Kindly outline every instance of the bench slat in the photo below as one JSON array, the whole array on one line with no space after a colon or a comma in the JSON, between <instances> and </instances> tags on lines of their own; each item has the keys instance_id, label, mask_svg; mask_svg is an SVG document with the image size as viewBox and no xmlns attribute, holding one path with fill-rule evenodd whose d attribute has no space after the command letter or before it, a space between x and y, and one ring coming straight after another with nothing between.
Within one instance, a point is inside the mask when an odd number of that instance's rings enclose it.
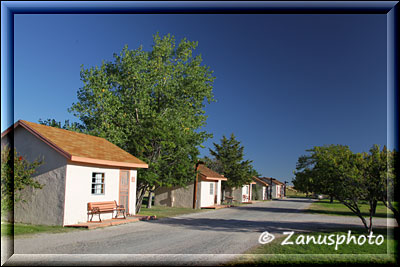
<instances>
[{"instance_id":1,"label":"bench slat","mask_svg":"<svg viewBox=\"0 0 400 267\"><path fill-rule=\"evenodd\" d=\"M89 202L88 205L88 211L93 211L93 209L98 209L101 213L101 211L118 210L125 210L125 208L118 207L116 201L108 201L104 202Z\"/></svg>"}]
</instances>

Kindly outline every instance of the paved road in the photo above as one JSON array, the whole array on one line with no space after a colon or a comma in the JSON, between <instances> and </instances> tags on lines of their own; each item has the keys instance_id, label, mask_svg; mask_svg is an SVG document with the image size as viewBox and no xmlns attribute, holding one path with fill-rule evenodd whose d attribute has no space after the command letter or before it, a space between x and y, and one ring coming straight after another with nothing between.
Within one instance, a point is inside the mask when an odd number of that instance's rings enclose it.
<instances>
[{"instance_id":1,"label":"paved road","mask_svg":"<svg viewBox=\"0 0 400 267\"><path fill-rule=\"evenodd\" d=\"M159 254L151 256L155 261L162 254L179 254L174 256L178 261L188 254L192 255L197 254L200 262L202 259L201 254L239 254L254 246L258 245L258 239L261 233L265 231L272 233L280 234L284 231L293 231L297 232L339 227L346 228L353 226L361 226L361 222L357 217L332 216L308 214L301 212L311 204L312 200L294 199L287 199L260 203L238 207L185 215L173 218L168 218L152 221L146 221L86 231L80 231L56 234L41 234L26 238L15 238L14 248L15 254L140 254L144 260L147 254ZM386 226L386 219L374 219L375 226ZM208 255L213 261L219 257Z\"/></svg>"}]
</instances>

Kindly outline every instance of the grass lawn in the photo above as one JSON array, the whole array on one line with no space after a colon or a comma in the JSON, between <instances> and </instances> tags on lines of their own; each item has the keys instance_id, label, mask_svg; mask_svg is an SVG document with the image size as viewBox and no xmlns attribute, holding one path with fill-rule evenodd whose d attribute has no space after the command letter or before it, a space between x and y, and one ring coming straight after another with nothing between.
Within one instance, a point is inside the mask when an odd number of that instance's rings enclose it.
<instances>
[{"instance_id":1,"label":"grass lawn","mask_svg":"<svg viewBox=\"0 0 400 267\"><path fill-rule=\"evenodd\" d=\"M25 224L19 223L14 223L14 236L25 235L41 233L60 233L74 231L80 231L85 229L80 229L58 226L36 225ZM12 228L13 224L6 222L2 222L1 225L1 235L4 236L12 236Z\"/></svg>"},{"instance_id":2,"label":"grass lawn","mask_svg":"<svg viewBox=\"0 0 400 267\"><path fill-rule=\"evenodd\" d=\"M14 225L14 236L34 234L41 233L58 233L74 231L86 230L88 229L57 226L35 225L16 223ZM181 208L171 207L158 206L154 206L150 209L142 207L139 215L154 215L158 218L172 217L185 214L201 212L206 211L201 209ZM12 224L6 222L2 222L1 227L1 236L12 236Z\"/></svg>"},{"instance_id":3,"label":"grass lawn","mask_svg":"<svg viewBox=\"0 0 400 267\"><path fill-rule=\"evenodd\" d=\"M331 204L329 199L324 199L313 203L306 212L310 213L330 215L351 216L356 216L350 209L336 200ZM377 206L376 211L375 218L381 218L392 217L393 213L388 209L380 202ZM365 202L361 202L359 206L362 213L365 217L369 216L369 205Z\"/></svg>"},{"instance_id":4,"label":"grass lawn","mask_svg":"<svg viewBox=\"0 0 400 267\"><path fill-rule=\"evenodd\" d=\"M172 217L185 214L201 212L206 211L206 210L199 209L183 208L174 207L158 206L153 206L153 207L149 209L144 207L141 208L139 215L156 215L157 219L158 218Z\"/></svg>"},{"instance_id":5,"label":"grass lawn","mask_svg":"<svg viewBox=\"0 0 400 267\"><path fill-rule=\"evenodd\" d=\"M347 236L349 229L342 229L329 232L297 233L290 238L294 245L280 245L287 236L277 237L270 243L258 246L249 250L233 262L228 263L228 265L243 265L250 264L261 265L265 264L272 265L277 265L288 264L295 265L306 264L308 265L313 264L317 265L326 264L335 264L339 263L354 264L366 263L367 264L375 264L396 265L395 253L397 245L397 241L392 238L387 236L386 229L376 229L373 236L384 235L384 241L381 245L373 244L368 244L368 240L362 245L352 243L346 244L346 241L335 250L335 245L321 245L315 244L311 241L307 244L296 244L297 240L301 240L303 235L305 241L308 236L315 236L317 241L319 236L329 236L334 234L336 240L336 235L343 235ZM357 238L361 235L367 236L366 231L358 229L352 229L351 235ZM330 242L328 238L326 242Z\"/></svg>"},{"instance_id":6,"label":"grass lawn","mask_svg":"<svg viewBox=\"0 0 400 267\"><path fill-rule=\"evenodd\" d=\"M292 190L288 188L287 187L286 193L286 197L291 198L291 197L298 198L306 198L306 194L298 191Z\"/></svg>"}]
</instances>

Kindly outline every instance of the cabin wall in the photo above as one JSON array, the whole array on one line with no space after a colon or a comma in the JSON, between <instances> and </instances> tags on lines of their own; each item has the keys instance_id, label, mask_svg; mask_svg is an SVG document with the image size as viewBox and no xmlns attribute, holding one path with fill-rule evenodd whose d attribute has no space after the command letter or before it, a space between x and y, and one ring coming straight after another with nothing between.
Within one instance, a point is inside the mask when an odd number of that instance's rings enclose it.
<instances>
[{"instance_id":1,"label":"cabin wall","mask_svg":"<svg viewBox=\"0 0 400 267\"><path fill-rule=\"evenodd\" d=\"M22 190L21 194L25 201L17 202L14 208L14 221L23 223L49 225L62 225L63 221L65 188L66 158L61 155L38 138L24 128L20 126L9 133L14 133L14 145L18 153L31 163L37 159L43 160L43 164L37 168L36 173L32 176L34 180L38 181L43 187L42 189L35 189L28 187Z\"/></svg>"}]
</instances>

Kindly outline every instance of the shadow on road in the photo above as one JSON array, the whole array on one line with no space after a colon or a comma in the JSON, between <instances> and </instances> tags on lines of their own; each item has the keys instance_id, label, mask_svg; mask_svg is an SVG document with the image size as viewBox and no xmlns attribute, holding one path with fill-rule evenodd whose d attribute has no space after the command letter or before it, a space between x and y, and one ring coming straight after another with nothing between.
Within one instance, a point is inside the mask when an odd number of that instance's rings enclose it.
<instances>
[{"instance_id":1,"label":"shadow on road","mask_svg":"<svg viewBox=\"0 0 400 267\"><path fill-rule=\"evenodd\" d=\"M286 213L299 213L304 212L304 210L292 208L285 208L267 207L249 206L242 206L238 207L235 207L235 209L241 209L251 211L267 212Z\"/></svg>"},{"instance_id":2,"label":"shadow on road","mask_svg":"<svg viewBox=\"0 0 400 267\"><path fill-rule=\"evenodd\" d=\"M299 232L314 231L339 228L348 229L349 227L362 228L362 225L358 224L339 223L313 222L303 222L261 221L242 220L232 219L197 218L166 218L158 221L148 221L148 223L166 225L177 227L181 227L190 228L191 230L212 231L241 232L262 232L267 231L273 233L282 233L282 231L295 231Z\"/></svg>"},{"instance_id":3,"label":"shadow on road","mask_svg":"<svg viewBox=\"0 0 400 267\"><path fill-rule=\"evenodd\" d=\"M285 199L275 199L272 201L288 202L299 202L308 203L312 203L318 200L314 199L310 199L302 198L287 198Z\"/></svg>"}]
</instances>

